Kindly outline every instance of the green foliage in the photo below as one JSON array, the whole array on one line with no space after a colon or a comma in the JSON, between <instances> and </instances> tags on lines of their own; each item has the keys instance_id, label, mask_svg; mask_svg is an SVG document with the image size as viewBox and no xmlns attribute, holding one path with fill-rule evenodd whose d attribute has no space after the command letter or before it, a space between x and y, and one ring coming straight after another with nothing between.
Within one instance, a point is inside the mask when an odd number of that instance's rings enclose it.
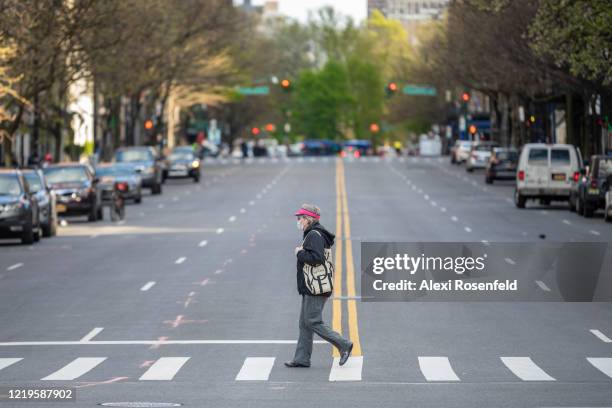
<instances>
[{"instance_id":1,"label":"green foliage","mask_svg":"<svg viewBox=\"0 0 612 408\"><path fill-rule=\"evenodd\" d=\"M575 76L606 86L612 86L612 9L612 5L609 0L541 0L539 9L529 30L529 36L532 41L532 47L537 54L546 57L551 57L558 66L566 67Z\"/></svg>"}]
</instances>

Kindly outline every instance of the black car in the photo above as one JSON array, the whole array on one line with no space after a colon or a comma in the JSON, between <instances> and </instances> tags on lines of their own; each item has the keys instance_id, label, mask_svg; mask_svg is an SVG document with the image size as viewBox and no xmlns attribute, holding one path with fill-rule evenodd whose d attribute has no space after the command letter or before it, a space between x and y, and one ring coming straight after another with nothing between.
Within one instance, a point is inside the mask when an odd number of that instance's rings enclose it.
<instances>
[{"instance_id":1,"label":"black car","mask_svg":"<svg viewBox=\"0 0 612 408\"><path fill-rule=\"evenodd\" d=\"M38 205L35 197L30 193L28 184L20 170L14 169L2 169L0 172L0 237L7 238L20 238L23 244L31 244L40 239L40 229Z\"/></svg>"},{"instance_id":2,"label":"black car","mask_svg":"<svg viewBox=\"0 0 612 408\"><path fill-rule=\"evenodd\" d=\"M605 198L609 188L608 183L608 177L612 175L612 156L596 155L591 157L588 167L582 171L582 176L575 180L570 195L570 208L579 214L588 217L592 217L595 211L599 209L604 209L606 204Z\"/></svg>"},{"instance_id":3,"label":"black car","mask_svg":"<svg viewBox=\"0 0 612 408\"><path fill-rule=\"evenodd\" d=\"M54 191L49 186L41 169L26 169L22 171L28 184L29 190L32 195L36 197L39 210L39 218L43 237L46 237L56 236L57 226L56 196Z\"/></svg>"},{"instance_id":4,"label":"black car","mask_svg":"<svg viewBox=\"0 0 612 408\"><path fill-rule=\"evenodd\" d=\"M199 159L190 147L176 147L167 158L167 169L164 175L165 178L192 178L194 182L198 183L200 179L201 163Z\"/></svg>"},{"instance_id":5,"label":"black car","mask_svg":"<svg viewBox=\"0 0 612 408\"><path fill-rule=\"evenodd\" d=\"M103 219L103 215L101 203L101 192L98 182L90 166L76 163L61 164L53 165L44 168L44 173L47 179L48 184L55 193L57 201L56 208L58 215L87 215L89 222Z\"/></svg>"},{"instance_id":6,"label":"black car","mask_svg":"<svg viewBox=\"0 0 612 408\"><path fill-rule=\"evenodd\" d=\"M102 191L103 200L107 198L116 187L116 183L121 183L119 192L124 199L133 199L136 204L142 203L142 180L140 174L136 172L132 165L120 163L102 163L96 167L95 174L99 180L100 187Z\"/></svg>"},{"instance_id":7,"label":"black car","mask_svg":"<svg viewBox=\"0 0 612 408\"><path fill-rule=\"evenodd\" d=\"M142 181L142 186L146 188L150 188L152 194L162 194L162 188L164 166L155 149L149 146L138 146L136 147L127 147L118 149L115 153L114 157L114 161L120 163L126 163L132 165L136 171L140 174Z\"/></svg>"},{"instance_id":8,"label":"black car","mask_svg":"<svg viewBox=\"0 0 612 408\"><path fill-rule=\"evenodd\" d=\"M494 147L491 152L491 155L485 167L485 182L488 184L492 184L496 179L505 180L514 180L516 177L517 166L519 157L518 150L511 148Z\"/></svg>"}]
</instances>

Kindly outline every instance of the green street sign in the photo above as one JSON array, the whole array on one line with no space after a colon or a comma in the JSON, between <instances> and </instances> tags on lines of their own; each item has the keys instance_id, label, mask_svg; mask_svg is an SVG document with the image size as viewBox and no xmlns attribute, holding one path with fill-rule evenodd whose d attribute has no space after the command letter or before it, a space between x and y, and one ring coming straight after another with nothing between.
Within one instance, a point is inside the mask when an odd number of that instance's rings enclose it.
<instances>
[{"instance_id":1,"label":"green street sign","mask_svg":"<svg viewBox=\"0 0 612 408\"><path fill-rule=\"evenodd\" d=\"M270 91L269 87L267 86L259 86L257 87L238 87L237 90L239 94L244 95L268 95Z\"/></svg>"},{"instance_id":2,"label":"green street sign","mask_svg":"<svg viewBox=\"0 0 612 408\"><path fill-rule=\"evenodd\" d=\"M436 88L429 86L408 85L403 88L403 93L407 95L428 96L436 96L437 94Z\"/></svg>"}]
</instances>

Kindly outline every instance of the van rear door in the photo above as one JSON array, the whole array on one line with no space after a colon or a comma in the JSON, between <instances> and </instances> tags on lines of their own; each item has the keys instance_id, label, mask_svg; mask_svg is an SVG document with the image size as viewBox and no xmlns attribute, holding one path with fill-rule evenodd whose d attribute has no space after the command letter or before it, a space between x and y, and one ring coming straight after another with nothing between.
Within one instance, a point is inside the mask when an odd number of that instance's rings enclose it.
<instances>
[{"instance_id":1,"label":"van rear door","mask_svg":"<svg viewBox=\"0 0 612 408\"><path fill-rule=\"evenodd\" d=\"M549 179L549 186L554 189L570 189L573 174L572 159L571 153L569 147L552 147L550 150L550 167L548 181Z\"/></svg>"},{"instance_id":2,"label":"van rear door","mask_svg":"<svg viewBox=\"0 0 612 408\"><path fill-rule=\"evenodd\" d=\"M535 188L539 189L548 187L549 167L549 149L546 147L531 147L528 152L527 160L527 164L525 172L525 184L527 188Z\"/></svg>"}]
</instances>

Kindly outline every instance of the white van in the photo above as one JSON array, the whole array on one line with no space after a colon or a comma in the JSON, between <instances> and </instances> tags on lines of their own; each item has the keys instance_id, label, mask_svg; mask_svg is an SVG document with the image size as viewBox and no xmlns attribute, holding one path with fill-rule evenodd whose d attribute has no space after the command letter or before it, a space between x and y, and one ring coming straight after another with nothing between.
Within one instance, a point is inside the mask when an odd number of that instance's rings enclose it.
<instances>
[{"instance_id":1,"label":"white van","mask_svg":"<svg viewBox=\"0 0 612 408\"><path fill-rule=\"evenodd\" d=\"M566 144L553 144L531 143L523 146L519 159L516 180L516 186L514 198L515 203L518 208L524 208L528 199L539 199L542 204L547 205L552 201L565 201L569 200L572 184L580 179L580 174L583 163L579 149L572 145Z\"/></svg>"}]
</instances>

